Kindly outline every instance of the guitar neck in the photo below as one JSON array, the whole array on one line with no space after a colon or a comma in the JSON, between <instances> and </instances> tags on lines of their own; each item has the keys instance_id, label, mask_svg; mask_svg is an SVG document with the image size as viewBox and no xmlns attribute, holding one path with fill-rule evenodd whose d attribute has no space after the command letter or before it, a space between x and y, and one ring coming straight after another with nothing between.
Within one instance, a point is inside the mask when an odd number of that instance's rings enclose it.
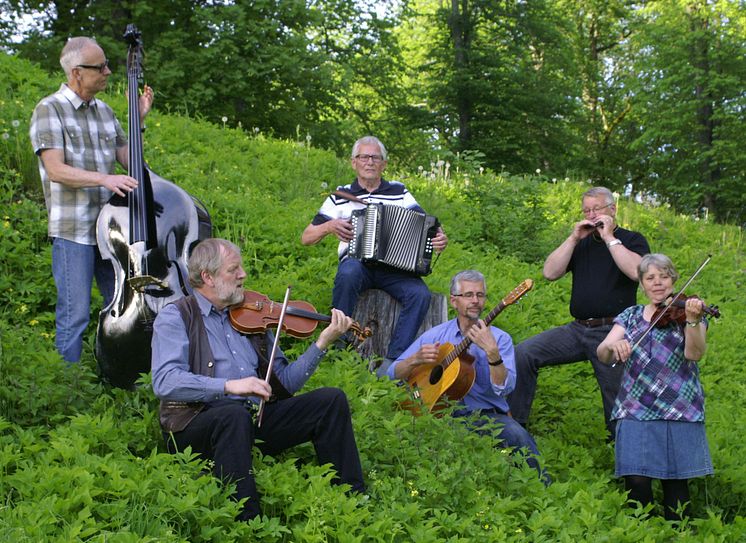
<instances>
[{"instance_id":1,"label":"guitar neck","mask_svg":"<svg viewBox=\"0 0 746 543\"><path fill-rule=\"evenodd\" d=\"M444 367L446 367L459 357L471 344L473 342L468 338L464 338L444 359L442 363ZM507 304L501 301L484 319L486 325L488 325L503 311Z\"/></svg>"}]
</instances>

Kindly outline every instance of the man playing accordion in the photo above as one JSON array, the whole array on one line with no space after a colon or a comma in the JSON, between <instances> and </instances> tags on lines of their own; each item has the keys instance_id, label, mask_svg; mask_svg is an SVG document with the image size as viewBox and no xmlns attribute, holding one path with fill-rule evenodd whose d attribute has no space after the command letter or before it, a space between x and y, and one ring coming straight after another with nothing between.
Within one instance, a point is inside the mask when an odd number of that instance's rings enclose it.
<instances>
[{"instance_id":1,"label":"man playing accordion","mask_svg":"<svg viewBox=\"0 0 746 543\"><path fill-rule=\"evenodd\" d=\"M384 375L387 368L413 341L429 307L430 293L423 280L418 276L380 262L369 262L349 257L348 249L354 233L350 218L354 210L360 208L360 201L369 204L377 203L419 211L424 211L402 183L383 179L382 174L387 164L387 153L383 144L376 137L368 136L357 140L352 148L351 164L357 175L352 183L338 188L338 192L349 194L352 199L332 194L325 201L319 211L300 236L304 245L316 244L326 236L332 234L340 240L338 252L339 266L335 279L332 297L332 306L348 315L352 315L359 296L364 291L373 288L384 290L401 304L401 312L390 341L384 361L377 371L378 375ZM433 250L440 252L446 247L448 240L442 228L438 227L437 233L431 240Z\"/></svg>"}]
</instances>

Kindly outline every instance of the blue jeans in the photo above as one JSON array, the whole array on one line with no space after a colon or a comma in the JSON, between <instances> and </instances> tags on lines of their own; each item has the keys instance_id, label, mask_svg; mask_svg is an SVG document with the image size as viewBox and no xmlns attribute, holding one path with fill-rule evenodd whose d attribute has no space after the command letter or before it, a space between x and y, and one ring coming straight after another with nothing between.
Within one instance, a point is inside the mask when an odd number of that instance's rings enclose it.
<instances>
[{"instance_id":1,"label":"blue jeans","mask_svg":"<svg viewBox=\"0 0 746 543\"><path fill-rule=\"evenodd\" d=\"M621 381L623 365L612 366L601 362L598 358L596 351L598 346L605 338L611 329L611 325L589 328L574 321L568 324L545 331L526 340L515 346L516 371L517 375L515 388L508 398L512 416L523 425L527 423L537 384L539 371L543 367L553 366L589 360L593 368L601 393L604 415L604 420L611 439L615 434L616 421L611 420L611 414ZM555 406L560 410L566 406Z\"/></svg>"},{"instance_id":2,"label":"blue jeans","mask_svg":"<svg viewBox=\"0 0 746 543\"><path fill-rule=\"evenodd\" d=\"M400 303L402 307L389 344L386 358L395 359L413 342L429 308L431 294L424 281L420 278L384 265L367 265L356 259L347 258L339 264L335 279L332 297L332 306L350 316L353 312L360 294L368 289L377 288L385 291Z\"/></svg>"},{"instance_id":3,"label":"blue jeans","mask_svg":"<svg viewBox=\"0 0 746 543\"><path fill-rule=\"evenodd\" d=\"M525 428L510 416L493 409L486 409L473 412L463 409L454 412L454 416L460 417L474 415L479 417L469 419L468 424L477 434L492 436L496 441L497 448L513 448L517 452L525 456L526 464L537 471L542 482L547 486L552 482L546 471L542 469L536 457L540 455L535 440ZM503 426L497 428L487 427L488 423L496 423Z\"/></svg>"},{"instance_id":4,"label":"blue jeans","mask_svg":"<svg viewBox=\"0 0 746 543\"><path fill-rule=\"evenodd\" d=\"M111 262L102 260L97 246L84 245L61 238L53 238L52 257L52 271L57 290L56 321L56 335L55 342L57 350L66 362L78 362L81 356L84 333L89 322L92 280L95 275L98 287L104 299L105 308L113 298L115 280Z\"/></svg>"}]
</instances>

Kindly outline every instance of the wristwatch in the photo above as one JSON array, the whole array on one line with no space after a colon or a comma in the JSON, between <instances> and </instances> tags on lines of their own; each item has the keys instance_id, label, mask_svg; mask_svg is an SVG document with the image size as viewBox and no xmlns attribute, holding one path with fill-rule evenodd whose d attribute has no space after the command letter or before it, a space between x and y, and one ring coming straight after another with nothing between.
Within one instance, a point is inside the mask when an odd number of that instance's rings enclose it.
<instances>
[{"instance_id":1,"label":"wristwatch","mask_svg":"<svg viewBox=\"0 0 746 543\"><path fill-rule=\"evenodd\" d=\"M622 244L622 241L618 239L613 239L607 243L607 247L609 248L615 245Z\"/></svg>"},{"instance_id":2,"label":"wristwatch","mask_svg":"<svg viewBox=\"0 0 746 543\"><path fill-rule=\"evenodd\" d=\"M496 360L498 361L493 362L488 359L488 365L494 367L495 367L499 366L503 364L503 360L501 359Z\"/></svg>"}]
</instances>

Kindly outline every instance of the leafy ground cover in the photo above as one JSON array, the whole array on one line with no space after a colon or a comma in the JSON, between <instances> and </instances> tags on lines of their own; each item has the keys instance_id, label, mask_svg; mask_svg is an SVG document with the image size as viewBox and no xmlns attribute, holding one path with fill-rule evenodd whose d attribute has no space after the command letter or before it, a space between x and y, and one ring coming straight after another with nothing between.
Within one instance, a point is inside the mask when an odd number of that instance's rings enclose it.
<instances>
[{"instance_id":1,"label":"leafy ground cover","mask_svg":"<svg viewBox=\"0 0 746 543\"><path fill-rule=\"evenodd\" d=\"M746 537L746 478L740 457L746 441L746 416L739 407L746 387L738 355L745 336L743 230L680 217L668 209L620 199L620 224L646 233L654 250L668 253L686 277L709 252L714 258L693 288L709 302L719 305L724 317L711 325L702 374L707 397L707 428L716 474L692 483L694 517L679 527L627 507L620 483L613 478L613 448L604 441L600 401L590 366L581 364L543 372L530 425L555 484L545 489L532 472L449 418L413 417L397 408L404 390L370 375L357 354L332 352L306 387L337 385L348 393L370 497L349 497L329 484L329 467L316 465L311 446L300 447L278 457L257 458L256 470L266 516L247 524L233 522L237 509L225 489L205 473L205 465L189 453L165 455L156 420L156 403L145 376L134 393L110 388L97 378L91 327L81 364L66 368L53 348L55 290L50 273L51 248L46 239L46 217L27 136L29 116L37 100L59 86L28 63L0 55L0 162L0 497L0 539L6 541L384 541L630 541L743 541ZM314 247L302 247L298 237L328 191L351 176L346 164L307 140L279 141L184 117L154 112L148 122L144 152L153 170L185 187L211 209L217 235L235 240L242 248L250 286L280 299L287 284L322 311L328 308L335 267L334 242L329 239ZM427 281L432 290L444 292L454 271L477 267L487 275L491 306L526 276L537 281L534 290L495 322L519 341L568 319L569 279L551 283L541 279L541 261L577 220L579 196L587 185L583 181L500 176L476 171L450 171L442 164L424 165L419 172L394 172L444 225L452 242ZM106 98L124 117L125 100L115 93ZM304 342L285 343L291 354L303 351Z\"/></svg>"}]
</instances>

